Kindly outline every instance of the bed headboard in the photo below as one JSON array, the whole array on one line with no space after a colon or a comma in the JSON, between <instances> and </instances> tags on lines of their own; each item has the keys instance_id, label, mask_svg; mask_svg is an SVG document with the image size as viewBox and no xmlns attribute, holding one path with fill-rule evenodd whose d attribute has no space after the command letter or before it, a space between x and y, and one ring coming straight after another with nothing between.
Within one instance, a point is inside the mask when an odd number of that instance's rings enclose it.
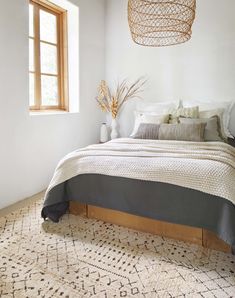
<instances>
[{"instance_id":1,"label":"bed headboard","mask_svg":"<svg viewBox=\"0 0 235 298\"><path fill-rule=\"evenodd\" d=\"M235 104L231 112L229 127L230 131L235 138Z\"/></svg>"}]
</instances>

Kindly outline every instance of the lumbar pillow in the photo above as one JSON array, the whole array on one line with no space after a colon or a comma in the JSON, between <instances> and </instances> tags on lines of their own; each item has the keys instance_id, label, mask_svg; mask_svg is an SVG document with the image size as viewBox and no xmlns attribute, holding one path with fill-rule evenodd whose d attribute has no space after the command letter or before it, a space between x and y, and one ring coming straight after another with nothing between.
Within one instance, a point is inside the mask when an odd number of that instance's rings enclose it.
<instances>
[{"instance_id":1,"label":"lumbar pillow","mask_svg":"<svg viewBox=\"0 0 235 298\"><path fill-rule=\"evenodd\" d=\"M172 112L170 116L170 121L168 121L172 124L178 123L178 119L179 117L194 118L199 118L199 107L197 106L193 107L185 108L179 108L173 111Z\"/></svg>"},{"instance_id":2,"label":"lumbar pillow","mask_svg":"<svg viewBox=\"0 0 235 298\"><path fill-rule=\"evenodd\" d=\"M179 118L180 123L187 124L198 124L203 123L206 125L205 128L204 137L205 141L223 141L222 134L221 135L220 121L218 116L214 116L210 118L195 119L185 118Z\"/></svg>"},{"instance_id":3,"label":"lumbar pillow","mask_svg":"<svg viewBox=\"0 0 235 298\"><path fill-rule=\"evenodd\" d=\"M159 132L160 124L142 123L141 123L136 133L133 137L133 138L138 139L152 139L157 140L159 136Z\"/></svg>"},{"instance_id":4,"label":"lumbar pillow","mask_svg":"<svg viewBox=\"0 0 235 298\"><path fill-rule=\"evenodd\" d=\"M164 123L168 123L169 119L169 114L165 114L161 115L157 114L152 114L140 112L135 112L135 123L133 131L130 136L133 137L136 133L138 130L140 124L143 123L159 124Z\"/></svg>"},{"instance_id":5,"label":"lumbar pillow","mask_svg":"<svg viewBox=\"0 0 235 298\"><path fill-rule=\"evenodd\" d=\"M162 140L169 140L188 141L200 142L204 141L204 137L205 125L204 123L201 123L197 124L161 124L159 130L159 139Z\"/></svg>"}]
</instances>

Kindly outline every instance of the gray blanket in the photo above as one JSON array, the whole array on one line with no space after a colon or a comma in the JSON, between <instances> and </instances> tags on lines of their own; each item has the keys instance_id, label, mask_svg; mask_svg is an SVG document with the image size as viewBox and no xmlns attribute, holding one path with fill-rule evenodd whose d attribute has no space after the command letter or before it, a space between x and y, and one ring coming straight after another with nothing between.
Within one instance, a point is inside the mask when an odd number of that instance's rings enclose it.
<instances>
[{"instance_id":1,"label":"gray blanket","mask_svg":"<svg viewBox=\"0 0 235 298\"><path fill-rule=\"evenodd\" d=\"M226 242L232 246L235 253L235 207L233 203L223 198L192 189L166 183L133 179L95 174L83 174L72 178L52 188L47 194L42 211L42 216L44 219L48 218L55 222L67 211L70 200L76 201L83 203L121 211L140 216L148 217L153 219L207 229L213 232Z\"/></svg>"}]
</instances>

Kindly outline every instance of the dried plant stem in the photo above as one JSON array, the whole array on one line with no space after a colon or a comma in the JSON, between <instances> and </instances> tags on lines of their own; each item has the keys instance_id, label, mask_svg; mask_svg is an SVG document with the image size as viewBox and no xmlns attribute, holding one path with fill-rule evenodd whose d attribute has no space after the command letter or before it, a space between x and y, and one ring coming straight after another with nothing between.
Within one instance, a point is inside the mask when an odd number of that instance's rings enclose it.
<instances>
[{"instance_id":1,"label":"dried plant stem","mask_svg":"<svg viewBox=\"0 0 235 298\"><path fill-rule=\"evenodd\" d=\"M147 82L143 78L139 78L130 86L129 87L127 79L125 79L120 83L118 83L115 91L113 95L105 81L101 81L101 82L98 89L98 95L96 99L96 100L102 111L109 112L112 114L112 118L116 118L120 110L126 102L132 99L136 98L140 98L140 93L144 90L142 89L143 85Z\"/></svg>"}]
</instances>

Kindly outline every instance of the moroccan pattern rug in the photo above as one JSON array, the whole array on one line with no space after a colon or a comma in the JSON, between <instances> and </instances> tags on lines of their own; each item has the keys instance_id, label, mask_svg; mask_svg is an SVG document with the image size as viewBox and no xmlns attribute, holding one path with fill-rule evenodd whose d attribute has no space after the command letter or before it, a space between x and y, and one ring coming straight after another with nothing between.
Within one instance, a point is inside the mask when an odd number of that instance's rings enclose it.
<instances>
[{"instance_id":1,"label":"moroccan pattern rug","mask_svg":"<svg viewBox=\"0 0 235 298\"><path fill-rule=\"evenodd\" d=\"M195 298L202 297L208 298L213 297L235 297L235 257L231 255L204 249L197 246L131 230L99 221L67 215L57 224L43 221L40 217L42 198L32 202L25 207L0 218L0 297L46 297L99 297L191 297Z\"/></svg>"}]
</instances>

